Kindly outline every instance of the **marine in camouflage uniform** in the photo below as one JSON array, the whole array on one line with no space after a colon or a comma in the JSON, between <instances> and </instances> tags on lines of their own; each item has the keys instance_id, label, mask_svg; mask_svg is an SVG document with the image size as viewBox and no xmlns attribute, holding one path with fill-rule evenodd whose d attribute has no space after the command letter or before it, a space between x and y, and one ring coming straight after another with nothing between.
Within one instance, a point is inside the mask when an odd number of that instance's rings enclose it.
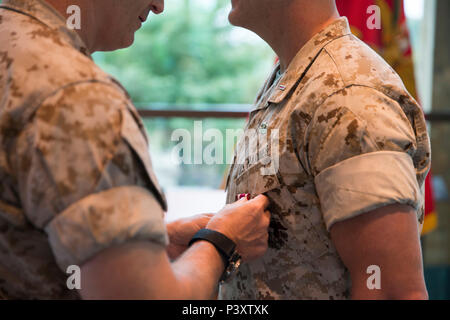
<instances>
[{"instance_id":1,"label":"marine in camouflage uniform","mask_svg":"<svg viewBox=\"0 0 450 320\"><path fill-rule=\"evenodd\" d=\"M134 240L147 240L166 245L168 241L163 218L166 202L154 174L148 151L148 142L143 125L125 90L114 80L95 65L85 45L76 32L66 28L66 19L42 0L4 0L0 7L0 298L13 299L35 298L44 299L78 299L79 295L76 290L70 291L66 285L68 265L81 265L97 253L111 246Z\"/></svg>"},{"instance_id":2,"label":"marine in camouflage uniform","mask_svg":"<svg viewBox=\"0 0 450 320\"><path fill-rule=\"evenodd\" d=\"M393 203L408 204L416 209L418 222L422 224L424 216L424 181L430 167L430 144L423 113L420 107L407 91L399 77L388 64L371 49L352 35L346 18L340 18L316 35L300 50L283 75L276 77L281 67L276 66L257 99L256 109L251 112L244 136L237 145L234 163L230 169L227 185L227 203L233 202L237 194L248 193L253 195L266 194L271 200L272 223L269 232L269 249L264 257L254 262L243 264L236 277L222 286L220 296L224 299L349 299L351 286L350 275L340 258L331 240L329 230L333 224ZM280 140L269 139L272 135Z\"/></svg>"}]
</instances>

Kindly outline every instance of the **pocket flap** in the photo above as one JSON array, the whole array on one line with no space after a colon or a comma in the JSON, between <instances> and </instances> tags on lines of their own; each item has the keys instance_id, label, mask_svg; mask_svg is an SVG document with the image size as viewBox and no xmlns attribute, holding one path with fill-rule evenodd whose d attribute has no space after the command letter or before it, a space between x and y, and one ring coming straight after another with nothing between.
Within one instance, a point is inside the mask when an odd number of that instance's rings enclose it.
<instances>
[{"instance_id":1,"label":"pocket flap","mask_svg":"<svg viewBox=\"0 0 450 320\"><path fill-rule=\"evenodd\" d=\"M271 174L267 174L268 168L270 168L271 163L270 159L264 159L259 161L240 174L236 179L236 184L238 193L249 193L253 196L264 194L272 190L280 188L280 183L276 173Z\"/></svg>"}]
</instances>

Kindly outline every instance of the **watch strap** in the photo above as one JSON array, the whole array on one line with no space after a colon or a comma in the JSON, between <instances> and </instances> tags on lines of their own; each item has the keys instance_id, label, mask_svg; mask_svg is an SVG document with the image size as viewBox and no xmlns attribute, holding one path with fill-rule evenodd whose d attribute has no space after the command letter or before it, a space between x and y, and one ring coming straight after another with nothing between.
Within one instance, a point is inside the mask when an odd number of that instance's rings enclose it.
<instances>
[{"instance_id":1,"label":"watch strap","mask_svg":"<svg viewBox=\"0 0 450 320\"><path fill-rule=\"evenodd\" d=\"M223 234L219 232L213 230L207 229L202 229L197 232L189 242L189 246L198 241L204 240L209 242L214 245L220 254L223 260L225 268L226 269L230 263L230 259L235 251L236 245L233 241Z\"/></svg>"}]
</instances>

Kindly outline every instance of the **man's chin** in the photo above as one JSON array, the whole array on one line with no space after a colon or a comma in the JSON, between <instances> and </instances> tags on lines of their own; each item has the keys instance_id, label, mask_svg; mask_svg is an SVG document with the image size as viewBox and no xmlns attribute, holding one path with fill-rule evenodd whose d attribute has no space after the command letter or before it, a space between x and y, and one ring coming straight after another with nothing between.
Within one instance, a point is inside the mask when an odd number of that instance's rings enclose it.
<instances>
[{"instance_id":1,"label":"man's chin","mask_svg":"<svg viewBox=\"0 0 450 320\"><path fill-rule=\"evenodd\" d=\"M133 45L135 41L135 38L134 33L133 35L125 40L121 48L117 48L120 49L124 49L129 47Z\"/></svg>"},{"instance_id":2,"label":"man's chin","mask_svg":"<svg viewBox=\"0 0 450 320\"><path fill-rule=\"evenodd\" d=\"M119 39L114 39L115 41L111 43L102 50L100 51L113 51L127 48L133 45L133 44L135 40L134 34L123 38L121 42L117 41Z\"/></svg>"},{"instance_id":3,"label":"man's chin","mask_svg":"<svg viewBox=\"0 0 450 320\"><path fill-rule=\"evenodd\" d=\"M233 10L229 13L228 18L228 19L231 25L236 26L241 26L241 24L240 24L237 12L234 10Z\"/></svg>"}]
</instances>

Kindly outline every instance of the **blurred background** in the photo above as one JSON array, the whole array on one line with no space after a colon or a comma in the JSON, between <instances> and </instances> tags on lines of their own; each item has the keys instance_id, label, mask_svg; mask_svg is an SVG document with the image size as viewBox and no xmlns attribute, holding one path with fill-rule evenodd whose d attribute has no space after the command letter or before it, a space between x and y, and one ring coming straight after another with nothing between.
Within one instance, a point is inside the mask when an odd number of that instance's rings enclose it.
<instances>
[{"instance_id":1,"label":"blurred background","mask_svg":"<svg viewBox=\"0 0 450 320\"><path fill-rule=\"evenodd\" d=\"M169 203L168 220L204 212L216 212L226 203L223 182L227 167L225 157L237 140L226 141L223 147L224 160L217 164L197 164L177 163L173 158L174 147L182 140L172 136L176 129L185 129L192 134L192 145L199 145L202 151L210 144L200 135L193 136L195 121L201 121L202 130L217 129L225 136L226 129L243 129L257 91L274 65L275 55L263 41L248 31L230 26L227 19L230 8L230 0L169 0L164 15L150 17L136 36L135 44L131 48L110 53L96 53L93 58L105 70L121 81L130 93L144 120L150 139L150 149L156 173L167 195ZM431 299L450 299L450 206L447 189L450 182L450 43L450 0L337 0L342 15L347 15L353 27L353 32L379 52L399 73L410 91L422 104L428 120L433 151L433 169L427 187L427 214L425 231L422 239L427 285ZM382 30L367 30L367 9L373 3L381 8Z\"/></svg>"}]
</instances>

